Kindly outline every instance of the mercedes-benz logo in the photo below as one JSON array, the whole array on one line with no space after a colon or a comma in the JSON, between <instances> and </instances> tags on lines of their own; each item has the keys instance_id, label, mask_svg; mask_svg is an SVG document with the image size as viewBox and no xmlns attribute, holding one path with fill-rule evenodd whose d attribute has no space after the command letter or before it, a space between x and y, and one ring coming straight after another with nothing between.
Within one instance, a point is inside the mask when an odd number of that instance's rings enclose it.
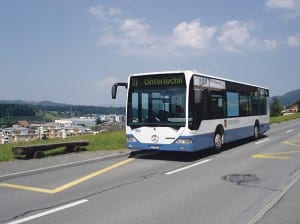
<instances>
[{"instance_id":1,"label":"mercedes-benz logo","mask_svg":"<svg viewBox=\"0 0 300 224\"><path fill-rule=\"evenodd\" d=\"M151 140L153 143L157 143L159 141L159 137L157 135L153 135L151 138Z\"/></svg>"}]
</instances>

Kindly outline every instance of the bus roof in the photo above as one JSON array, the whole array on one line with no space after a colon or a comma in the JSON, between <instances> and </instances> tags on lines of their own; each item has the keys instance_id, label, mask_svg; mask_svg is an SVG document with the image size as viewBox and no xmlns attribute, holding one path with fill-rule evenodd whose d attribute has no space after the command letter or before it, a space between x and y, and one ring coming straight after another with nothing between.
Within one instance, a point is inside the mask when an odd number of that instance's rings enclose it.
<instances>
[{"instance_id":1,"label":"bus roof","mask_svg":"<svg viewBox=\"0 0 300 224\"><path fill-rule=\"evenodd\" d=\"M170 74L183 73L191 75L199 75L204 76L210 78L217 79L225 81L237 83L250 86L256 87L264 89L268 89L270 88L260 86L253 84L248 83L234 80L229 79L220 77L219 76L209 75L197 71L187 70L176 70L172 71L162 71L158 72L140 73L132 74L129 76L138 76L153 75Z\"/></svg>"}]
</instances>

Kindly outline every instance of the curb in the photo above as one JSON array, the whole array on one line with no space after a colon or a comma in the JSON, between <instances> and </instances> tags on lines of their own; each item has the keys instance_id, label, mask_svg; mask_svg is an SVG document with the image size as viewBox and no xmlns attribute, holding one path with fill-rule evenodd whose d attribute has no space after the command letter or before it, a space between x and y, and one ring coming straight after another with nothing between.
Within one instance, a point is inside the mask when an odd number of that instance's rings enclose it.
<instances>
[{"instance_id":1,"label":"curb","mask_svg":"<svg viewBox=\"0 0 300 224\"><path fill-rule=\"evenodd\" d=\"M122 153L119 153L106 156L98 157L90 159L83 160L69 163L61 164L56 166L52 166L46 167L30 170L25 171L21 172L13 173L0 176L0 182L6 181L7 180L16 178L21 177L28 176L45 172L50 171L61 169L69 167L77 166L86 164L100 161L105 160L127 156L131 155L130 154L130 152L126 152Z\"/></svg>"}]
</instances>

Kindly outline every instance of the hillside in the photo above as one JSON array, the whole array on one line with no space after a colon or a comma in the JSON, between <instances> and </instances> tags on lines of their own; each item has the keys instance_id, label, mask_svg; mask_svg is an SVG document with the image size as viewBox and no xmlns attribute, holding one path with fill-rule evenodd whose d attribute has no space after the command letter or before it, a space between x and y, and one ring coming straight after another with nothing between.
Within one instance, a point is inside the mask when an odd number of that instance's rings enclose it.
<instances>
[{"instance_id":1,"label":"hillside","mask_svg":"<svg viewBox=\"0 0 300 224\"><path fill-rule=\"evenodd\" d=\"M34 102L32 101L10 100L0 100L0 106L1 104L3 109L4 105L6 105L6 106L10 105L14 105L14 107L17 105L24 105L29 106L35 109L36 110L44 112L47 111L54 111L68 113L75 113L80 115L91 114L125 114L125 108L123 107L112 107L94 106L76 105L57 103L49 101Z\"/></svg>"},{"instance_id":2,"label":"hillside","mask_svg":"<svg viewBox=\"0 0 300 224\"><path fill-rule=\"evenodd\" d=\"M0 127L4 125L10 125L14 123L19 120L27 120L30 122L35 122L52 121L56 119L63 118L84 116L94 114L108 115L109 114L125 114L125 107L112 107L92 106L72 105L56 103L48 101L37 102L19 101L21 100L15 101L0 100Z\"/></svg>"},{"instance_id":3,"label":"hillside","mask_svg":"<svg viewBox=\"0 0 300 224\"><path fill-rule=\"evenodd\" d=\"M294 90L287 93L281 96L276 96L279 100L281 104L281 105L286 106L293 104L300 101L300 89L296 89L298 90Z\"/></svg>"}]
</instances>

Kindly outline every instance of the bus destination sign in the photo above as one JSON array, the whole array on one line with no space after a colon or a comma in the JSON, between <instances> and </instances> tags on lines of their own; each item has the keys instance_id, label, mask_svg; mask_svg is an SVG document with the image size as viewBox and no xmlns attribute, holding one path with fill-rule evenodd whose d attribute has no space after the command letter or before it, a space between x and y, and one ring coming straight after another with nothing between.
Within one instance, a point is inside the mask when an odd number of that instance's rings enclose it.
<instances>
[{"instance_id":1,"label":"bus destination sign","mask_svg":"<svg viewBox=\"0 0 300 224\"><path fill-rule=\"evenodd\" d=\"M131 77L130 86L133 87L143 88L146 87L155 87L174 86L185 86L185 80L183 74L167 74L169 75L165 75L145 76L141 76Z\"/></svg>"}]
</instances>

